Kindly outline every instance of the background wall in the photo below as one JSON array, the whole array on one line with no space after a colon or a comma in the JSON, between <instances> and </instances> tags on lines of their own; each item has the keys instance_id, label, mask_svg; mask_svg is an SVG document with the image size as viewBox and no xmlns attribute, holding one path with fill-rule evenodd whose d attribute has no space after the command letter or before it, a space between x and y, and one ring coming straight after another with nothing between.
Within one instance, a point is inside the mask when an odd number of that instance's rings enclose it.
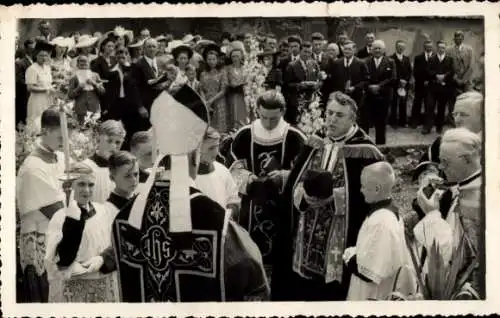
<instances>
[{"instance_id":1,"label":"background wall","mask_svg":"<svg viewBox=\"0 0 500 318\"><path fill-rule=\"evenodd\" d=\"M262 34L273 33L279 38L285 37L291 34L299 34L307 40L312 32L322 32L330 41L334 41L337 30L342 29L346 30L352 39L361 47L364 42L364 35L369 31L375 32L376 36L386 42L387 54L393 54L395 41L401 39L407 40L407 52L412 58L421 52L424 40L427 36L436 41L441 39L451 44L454 30L463 30L465 34L465 42L474 48L476 63L484 47L484 26L482 18L412 17L346 18L281 18L157 18L131 19L127 18L111 19L65 19L49 20L55 33L61 35L68 35L72 32L91 33L96 31L105 32L112 29L117 25L133 30L136 35L142 28L147 27L153 35L170 33L177 37L181 37L187 33L198 34L210 39L219 40L221 33L225 31L235 34L248 32ZM19 21L18 33L21 40L38 35L38 19L24 19ZM476 73L479 67L475 66Z\"/></svg>"}]
</instances>

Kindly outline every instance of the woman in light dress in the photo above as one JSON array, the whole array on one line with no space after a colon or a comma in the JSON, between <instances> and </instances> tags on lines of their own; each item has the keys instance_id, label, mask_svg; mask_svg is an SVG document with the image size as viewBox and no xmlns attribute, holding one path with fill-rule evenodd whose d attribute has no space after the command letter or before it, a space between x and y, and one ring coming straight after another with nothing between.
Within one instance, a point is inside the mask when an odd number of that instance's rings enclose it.
<instances>
[{"instance_id":1,"label":"woman in light dress","mask_svg":"<svg viewBox=\"0 0 500 318\"><path fill-rule=\"evenodd\" d=\"M246 121L248 114L244 96L244 87L247 83L247 74L245 74L244 66L245 50L244 44L240 41L235 41L231 43L231 49L229 53L229 65L226 66L225 71L225 75L227 79L227 83L226 98L229 112L228 113L228 128L231 129L238 126L238 123Z\"/></svg>"},{"instance_id":2,"label":"woman in light dress","mask_svg":"<svg viewBox=\"0 0 500 318\"><path fill-rule=\"evenodd\" d=\"M50 43L54 45L54 49L51 62L51 65L53 81L60 86L64 87L64 86L68 81L72 71L71 62L70 58L67 55L70 43L69 44L69 39L62 37L55 37Z\"/></svg>"},{"instance_id":3,"label":"woman in light dress","mask_svg":"<svg viewBox=\"0 0 500 318\"><path fill-rule=\"evenodd\" d=\"M203 52L204 64L206 65L206 69L200 73L200 92L205 101L208 108L211 114L211 124L218 132L227 133L227 108L225 96L226 84L227 86L226 79L222 71L219 67L218 68L221 54L219 46L213 44L207 46Z\"/></svg>"},{"instance_id":4,"label":"woman in light dress","mask_svg":"<svg viewBox=\"0 0 500 318\"><path fill-rule=\"evenodd\" d=\"M32 125L36 131L40 130L41 121L41 116L44 110L48 109L53 104L53 95L55 91L53 85L53 81L50 63L50 57L54 49L54 48L51 44L44 42L37 42L34 53L35 61L26 71L26 84L30 95L28 99L27 110L27 124L28 126Z\"/></svg>"}]
</instances>

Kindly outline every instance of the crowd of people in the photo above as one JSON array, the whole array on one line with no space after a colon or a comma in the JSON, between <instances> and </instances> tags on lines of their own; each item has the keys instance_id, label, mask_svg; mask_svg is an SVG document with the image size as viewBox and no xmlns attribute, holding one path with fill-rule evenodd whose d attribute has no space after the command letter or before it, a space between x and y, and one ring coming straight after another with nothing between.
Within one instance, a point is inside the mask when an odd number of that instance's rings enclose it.
<instances>
[{"instance_id":1,"label":"crowd of people","mask_svg":"<svg viewBox=\"0 0 500 318\"><path fill-rule=\"evenodd\" d=\"M366 47L360 49L341 32L338 43L326 44L322 34L313 34L309 43L294 35L279 44L274 36L263 38L262 51L258 56L265 74L263 91L257 96L254 110L249 108L245 95L248 84L245 63L255 41L249 34L239 39L225 34L220 44L190 35L180 41L167 36L152 37L146 29L135 39L132 32L119 27L103 35L74 35L70 38L52 37L47 22L40 22L41 38L25 41L23 55L17 62L16 120L24 121L23 109L27 109L26 121L39 129L40 138L31 154L23 161L17 176L17 205L20 218L19 269L23 279L23 301L32 302L293 301L345 300L381 300L390 298L392 291L411 296L418 293L416 271L429 271L434 243L445 262L459 261L464 284L457 287L471 291L472 298L484 298L484 276L481 272L481 177L483 93L471 89L471 48L463 44L463 32L455 33L455 46L445 52L445 42L437 41L437 53L432 53L432 41L425 41L425 52L417 56L413 67L404 52L404 41L397 41L394 56L385 55L385 43L368 33ZM419 186L412 212L418 220L410 225L392 199L396 173L376 145L385 143L386 120L399 127L407 125L406 102L412 72L415 76L415 104L410 124L424 124L423 134L435 126L442 135L433 143L414 171ZM61 154L66 142L59 111L51 105L56 90L74 103L73 112L77 121L83 122L88 113L101 113L95 154L79 162ZM319 97L325 124L312 134L305 135L298 125L311 100ZM447 104L450 125L456 126L443 132ZM376 131L375 143L367 134L372 125ZM456 248L463 246L463 258L456 258ZM222 134L236 128L230 138L222 139ZM419 104L425 104L425 117Z\"/></svg>"}]
</instances>

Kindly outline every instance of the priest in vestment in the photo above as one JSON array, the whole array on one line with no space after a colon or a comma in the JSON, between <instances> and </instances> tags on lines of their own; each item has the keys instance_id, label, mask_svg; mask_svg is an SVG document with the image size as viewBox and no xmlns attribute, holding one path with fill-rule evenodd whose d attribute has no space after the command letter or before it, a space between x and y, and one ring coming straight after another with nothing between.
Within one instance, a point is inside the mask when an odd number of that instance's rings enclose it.
<instances>
[{"instance_id":1,"label":"priest in vestment","mask_svg":"<svg viewBox=\"0 0 500 318\"><path fill-rule=\"evenodd\" d=\"M46 232L47 240L47 248L45 257L50 287L49 302L93 303L114 302L118 300L116 275L112 273L102 273L103 259L102 254L111 244L111 237L110 233L111 225L110 219L105 208L102 204L91 201L95 180L95 175L91 167L83 163L75 163L72 167L70 173L76 177L72 184L73 199L69 200L69 205L59 210L50 221Z\"/></svg>"},{"instance_id":2,"label":"priest in vestment","mask_svg":"<svg viewBox=\"0 0 500 318\"><path fill-rule=\"evenodd\" d=\"M275 253L272 281L272 299L278 301L296 301L345 300L350 279L350 274L346 269L342 257L344 251L347 247L355 245L358 232L370 209L364 200L360 190L360 178L363 168L375 162L383 161L384 157L365 132L356 125L357 106L350 97L340 92L335 92L330 96L326 111L326 125L327 135L324 139L314 136L308 141L308 145L299 156L288 178L282 198L282 209L279 213L275 250L280 252ZM326 187L320 182L310 182L310 171L325 170L331 173L333 181L331 193L323 193Z\"/></svg>"},{"instance_id":3,"label":"priest in vestment","mask_svg":"<svg viewBox=\"0 0 500 318\"><path fill-rule=\"evenodd\" d=\"M62 153L62 138L60 116L57 110L49 109L43 112L41 118L41 137L34 149L21 165L16 179L16 197L17 205L20 216L20 262L23 273L23 294L25 302L47 302L49 289L44 261L46 246L46 232L49 222L55 213L63 207L65 197L62 185L58 178L64 174L64 159Z\"/></svg>"},{"instance_id":4,"label":"priest in vestment","mask_svg":"<svg viewBox=\"0 0 500 318\"><path fill-rule=\"evenodd\" d=\"M398 280L402 281L402 275L410 273L412 276L410 256L406 245L404 224L398 209L392 201L392 189L396 183L395 173L388 162L378 162L364 168L361 177L361 190L365 200L370 206L370 210L360 229L355 246L347 248L344 252L344 259L350 272L352 273L347 300L387 300L392 292L400 292L406 294L415 290L416 285L404 286L405 290L396 290ZM413 279L413 283L417 282Z\"/></svg>"},{"instance_id":5,"label":"priest in vestment","mask_svg":"<svg viewBox=\"0 0 500 318\"><path fill-rule=\"evenodd\" d=\"M115 260L120 280L121 302L179 302L268 300L270 291L263 267L261 254L246 231L230 220L230 213L196 188L195 184L200 158L200 146L208 125L208 111L201 98L188 85L184 85L172 95L167 92L161 93L152 105L151 118L153 138L158 154L143 191L139 193L129 208L122 209L116 217L113 227L113 240L117 257Z\"/></svg>"},{"instance_id":6,"label":"priest in vestment","mask_svg":"<svg viewBox=\"0 0 500 318\"><path fill-rule=\"evenodd\" d=\"M239 222L250 234L262 253L266 270L269 274L272 264L273 240L275 234L276 210L277 200L283 187L282 181L291 169L294 162L304 145L306 138L303 133L286 122L283 117L285 110L285 100L282 94L275 90L268 90L257 99L259 118L250 124L240 129L236 134L231 146L231 151L234 161L230 169L235 177L242 198Z\"/></svg>"},{"instance_id":7,"label":"priest in vestment","mask_svg":"<svg viewBox=\"0 0 500 318\"><path fill-rule=\"evenodd\" d=\"M430 197L426 195L421 187L417 195L417 200L421 210L421 219L414 229L415 239L423 249L422 263L425 270L426 262L425 251L429 251L434 241L436 241L445 260L449 260L453 252L458 246L462 236L465 241L464 249L465 258L461 267L461 274L471 271L466 281L470 282L471 286L477 294L476 298L485 299L484 282L485 278L480 269L481 256L484 252L484 237L481 233L482 229L482 215L481 211L482 189L481 156L481 140L476 134L464 128L458 128L446 131L443 136L440 147L440 162L439 167L446 177L446 181L455 184L445 191L436 190Z\"/></svg>"},{"instance_id":8,"label":"priest in vestment","mask_svg":"<svg viewBox=\"0 0 500 318\"><path fill-rule=\"evenodd\" d=\"M93 202L105 203L115 186L113 182L110 178L109 169L109 157L114 153L120 150L124 140L126 133L122 123L120 121L112 120L108 120L100 124L98 131L98 144L95 153L84 161L95 173L95 187L93 197Z\"/></svg>"}]
</instances>

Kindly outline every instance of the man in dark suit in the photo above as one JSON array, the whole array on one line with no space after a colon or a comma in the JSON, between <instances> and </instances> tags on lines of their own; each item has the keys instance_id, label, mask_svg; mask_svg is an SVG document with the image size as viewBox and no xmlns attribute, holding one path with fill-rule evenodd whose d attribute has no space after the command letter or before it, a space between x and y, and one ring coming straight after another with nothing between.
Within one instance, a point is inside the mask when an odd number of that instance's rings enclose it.
<instances>
[{"instance_id":1,"label":"man in dark suit","mask_svg":"<svg viewBox=\"0 0 500 318\"><path fill-rule=\"evenodd\" d=\"M25 75L27 68L33 64L32 56L35 46L35 41L31 39L25 41L23 47L24 47L23 52L24 56L15 62L15 82L16 80L15 105L16 109L15 111L16 121L16 125L20 123L25 123L27 114L27 103L29 95L25 79Z\"/></svg>"},{"instance_id":2,"label":"man in dark suit","mask_svg":"<svg viewBox=\"0 0 500 318\"><path fill-rule=\"evenodd\" d=\"M318 64L321 71L324 76L322 79L322 86L320 90L321 94L321 104L324 108L326 105L328 100L328 96L333 92L332 87L332 81L333 77L332 68L333 61L328 54L324 53L325 46L325 42L324 37L321 33L317 32L318 33L313 33L311 37L312 41L313 58L315 59Z\"/></svg>"},{"instance_id":3,"label":"man in dark suit","mask_svg":"<svg viewBox=\"0 0 500 318\"><path fill-rule=\"evenodd\" d=\"M278 67L281 71L283 75L283 82L282 93L285 98L287 105L287 111L285 115L285 119L290 123L294 123L296 119L289 121L297 116L296 109L297 106L295 102L294 97L296 94L287 83L287 77L286 75L287 69L290 63L300 59L300 55L302 47L302 40L299 36L293 35L288 37L287 41L288 45L288 50L289 54L285 57L280 59L280 62L278 63Z\"/></svg>"},{"instance_id":4,"label":"man in dark suit","mask_svg":"<svg viewBox=\"0 0 500 318\"><path fill-rule=\"evenodd\" d=\"M425 121L423 132L423 134L428 134L432 129L433 124L435 124L437 133L441 134L443 129L445 117L446 106L450 103L453 96L453 79L455 75L453 61L454 63L453 57L446 54L446 43L443 41L437 41L437 54L431 57L429 66L430 70L430 95L429 102L426 108ZM436 107L437 105L437 113L435 116Z\"/></svg>"},{"instance_id":5,"label":"man in dark suit","mask_svg":"<svg viewBox=\"0 0 500 318\"><path fill-rule=\"evenodd\" d=\"M396 78L396 69L394 61L390 57L384 56L385 44L382 40L374 40L372 47L372 57L368 58L366 65L368 75L367 90L365 102L360 112L360 121L362 129L369 133L370 121L374 124L376 135L375 140L377 144L386 144L386 128L388 112L392 99L392 90L394 82Z\"/></svg>"},{"instance_id":6,"label":"man in dark suit","mask_svg":"<svg viewBox=\"0 0 500 318\"><path fill-rule=\"evenodd\" d=\"M359 110L362 106L362 101L368 74L364 61L354 56L355 48L355 43L351 41L347 41L344 45L344 57L340 58L333 62L331 73L335 75L332 78L332 91L340 91L350 96L356 103Z\"/></svg>"},{"instance_id":7,"label":"man in dark suit","mask_svg":"<svg viewBox=\"0 0 500 318\"><path fill-rule=\"evenodd\" d=\"M143 109L142 112L146 111L149 113L153 102L163 89L166 88L166 76L160 73L158 67L156 60L156 56L158 51L158 44L155 39L149 38L144 43L144 55L138 59L132 68L132 75L137 85L139 92L140 109ZM149 127L149 120L145 120L142 130L147 130Z\"/></svg>"},{"instance_id":8,"label":"man in dark suit","mask_svg":"<svg viewBox=\"0 0 500 318\"><path fill-rule=\"evenodd\" d=\"M345 43L349 40L349 38L346 32L347 31L341 30L337 33L337 44L339 48L339 58L342 57L343 57L343 47Z\"/></svg>"},{"instance_id":9,"label":"man in dark suit","mask_svg":"<svg viewBox=\"0 0 500 318\"><path fill-rule=\"evenodd\" d=\"M312 57L312 47L311 43L303 43L300 55L297 59L289 63L284 74L284 85L288 94L287 107L285 115L285 120L292 125L297 125L299 118L299 106L301 95L305 95L304 99L308 99L314 90L319 88L320 81L313 85L313 83L307 81L313 79L308 79L307 63Z\"/></svg>"},{"instance_id":10,"label":"man in dark suit","mask_svg":"<svg viewBox=\"0 0 500 318\"><path fill-rule=\"evenodd\" d=\"M409 57L404 54L406 43L402 40L398 40L395 45L396 51L392 56L396 67L396 79L394 87L392 104L389 121L389 124L395 128L398 127L405 127L407 123L407 93L412 71L411 63Z\"/></svg>"},{"instance_id":11,"label":"man in dark suit","mask_svg":"<svg viewBox=\"0 0 500 318\"><path fill-rule=\"evenodd\" d=\"M371 56L371 47L373 43L375 40L375 34L372 32L368 32L365 37L366 43L365 47L358 51L357 56L357 57L361 59L365 59Z\"/></svg>"},{"instance_id":12,"label":"man in dark suit","mask_svg":"<svg viewBox=\"0 0 500 318\"><path fill-rule=\"evenodd\" d=\"M429 90L430 72L429 66L430 60L433 55L433 44L431 40L426 40L424 43L424 52L414 57L414 61L413 72L415 80L415 93L414 100L412 108L411 117L411 127L414 128L423 123L422 112L422 102L427 103L428 96Z\"/></svg>"}]
</instances>

